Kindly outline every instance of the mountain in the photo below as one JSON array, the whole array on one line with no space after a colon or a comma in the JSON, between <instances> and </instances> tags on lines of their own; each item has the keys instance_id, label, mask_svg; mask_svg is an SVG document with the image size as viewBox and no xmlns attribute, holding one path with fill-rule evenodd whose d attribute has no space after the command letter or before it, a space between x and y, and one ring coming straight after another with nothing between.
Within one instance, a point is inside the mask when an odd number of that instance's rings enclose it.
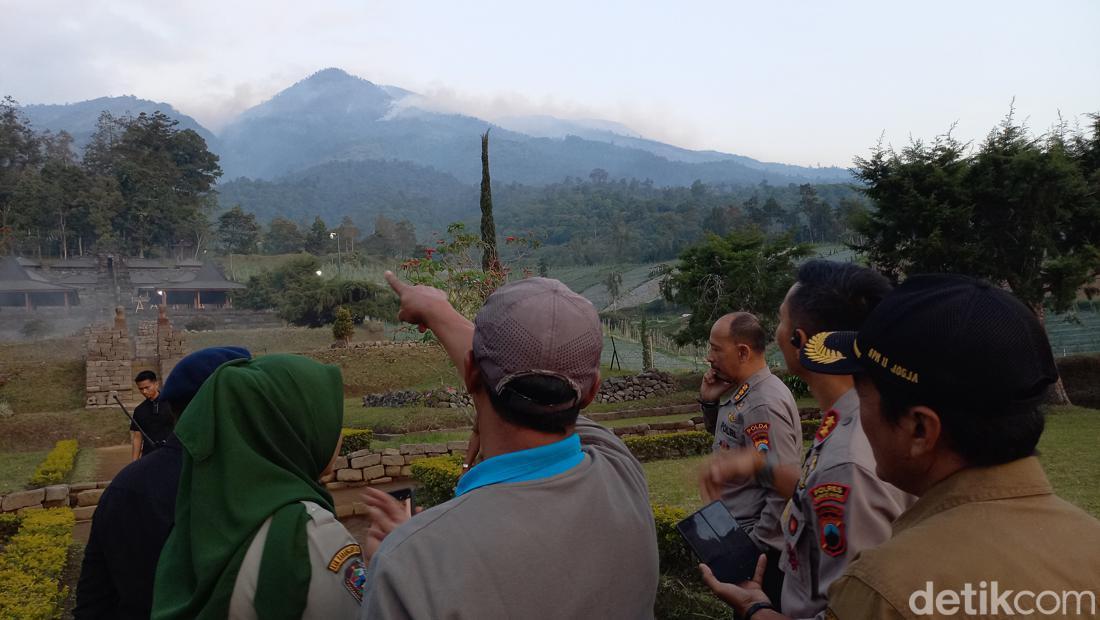
<instances>
[{"instance_id":1,"label":"mountain","mask_svg":"<svg viewBox=\"0 0 1100 620\"><path fill-rule=\"evenodd\" d=\"M179 121L178 129L193 129L207 142L208 148L215 152L219 150L218 141L214 134L208 130L191 117L181 113L168 103L150 101L131 96L103 97L92 100L68 104L35 104L23 106L21 110L36 130L48 129L56 133L64 130L73 136L77 148L83 147L94 132L97 121L102 112L106 111L115 116L136 116L142 113L151 114L156 111L160 111L170 117Z\"/></svg>"},{"instance_id":2,"label":"mountain","mask_svg":"<svg viewBox=\"0 0 1100 620\"><path fill-rule=\"evenodd\" d=\"M222 160L226 180L242 176L270 179L329 161L375 159L408 161L447 173L465 183L475 183L480 175L480 134L492 127L490 156L495 180L533 184L555 183L567 177L587 178L593 169L602 168L613 178L648 178L660 185L689 185L696 179L715 184L850 182L849 172L838 168L809 168L761 162L744 157L713 152L696 152L641 138L621 125L602 121L563 121L549 117L519 117L497 125L469 116L432 112L417 106L418 96L396 87L378 85L338 69L325 69L301 81L241 115L221 132Z\"/></svg>"},{"instance_id":3,"label":"mountain","mask_svg":"<svg viewBox=\"0 0 1100 620\"><path fill-rule=\"evenodd\" d=\"M180 121L180 128L194 129L220 157L224 183L240 177L274 180L331 162L348 161L402 161L454 177L461 184L476 184L480 179L480 134L491 128L490 156L494 181L538 185L557 183L569 177L586 179L594 169L604 169L612 179L648 179L659 186L687 186L697 179L712 185L737 185L851 182L850 172L839 168L810 168L758 161L747 157L713 151L692 151L645 138L619 123L595 119L563 120L548 116L509 117L495 124L471 116L434 112L420 107L421 97L397 86L379 85L332 67L313 74L245 112L224 128L218 137L168 104L132 97L107 97L67 105L27 105L21 109L36 129L65 130L74 136L78 147L86 143L102 110L118 116L159 110Z\"/></svg>"}]
</instances>

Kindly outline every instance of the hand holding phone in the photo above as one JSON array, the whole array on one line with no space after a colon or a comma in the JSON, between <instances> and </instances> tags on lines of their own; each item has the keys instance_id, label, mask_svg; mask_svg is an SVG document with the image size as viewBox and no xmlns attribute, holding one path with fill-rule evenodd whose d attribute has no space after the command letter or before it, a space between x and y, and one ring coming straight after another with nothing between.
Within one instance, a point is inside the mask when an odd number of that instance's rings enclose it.
<instances>
[{"instance_id":1,"label":"hand holding phone","mask_svg":"<svg viewBox=\"0 0 1100 620\"><path fill-rule=\"evenodd\" d=\"M677 524L677 529L699 559L708 566L719 581L734 584L741 583L752 579L761 553L749 536L740 526L720 501L714 501Z\"/></svg>"}]
</instances>

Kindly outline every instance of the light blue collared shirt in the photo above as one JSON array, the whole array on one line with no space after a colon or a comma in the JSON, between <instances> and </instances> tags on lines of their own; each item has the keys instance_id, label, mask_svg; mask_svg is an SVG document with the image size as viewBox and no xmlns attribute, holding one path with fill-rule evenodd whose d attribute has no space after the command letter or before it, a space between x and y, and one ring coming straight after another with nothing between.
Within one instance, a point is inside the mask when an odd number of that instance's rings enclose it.
<instances>
[{"instance_id":1,"label":"light blue collared shirt","mask_svg":"<svg viewBox=\"0 0 1100 620\"><path fill-rule=\"evenodd\" d=\"M565 472L580 464L584 457L579 436L575 433L564 439L544 446L504 454L487 459L473 467L461 478L456 490L456 497L478 488L495 484L530 481L554 476Z\"/></svg>"}]
</instances>

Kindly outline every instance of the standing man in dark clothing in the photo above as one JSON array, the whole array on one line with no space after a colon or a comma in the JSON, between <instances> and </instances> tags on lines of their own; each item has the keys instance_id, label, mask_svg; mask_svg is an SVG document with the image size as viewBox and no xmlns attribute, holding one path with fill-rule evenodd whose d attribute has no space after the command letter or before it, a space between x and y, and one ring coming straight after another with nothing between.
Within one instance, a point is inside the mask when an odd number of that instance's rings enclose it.
<instances>
[{"instance_id":1,"label":"standing man in dark clothing","mask_svg":"<svg viewBox=\"0 0 1100 620\"><path fill-rule=\"evenodd\" d=\"M151 613L154 579L161 550L174 524L176 498L182 464L182 446L169 427L162 446L124 468L112 481L101 497L95 512L77 588L77 605L73 612L75 619L148 619ZM203 383L220 365L231 360L252 357L246 349L235 347L201 349L181 359L172 371L156 403L162 413L170 407L182 414ZM141 390L143 373L138 375L137 382ZM150 429L138 420L147 433ZM134 417L143 409L139 405Z\"/></svg>"},{"instance_id":2,"label":"standing man in dark clothing","mask_svg":"<svg viewBox=\"0 0 1100 620\"><path fill-rule=\"evenodd\" d=\"M136 407L133 414L133 421L130 426L132 451L132 462L143 456L148 455L160 447L171 433L175 422L171 405L160 397L160 387L156 374L148 369L139 373L135 378L135 384L146 400Z\"/></svg>"}]
</instances>

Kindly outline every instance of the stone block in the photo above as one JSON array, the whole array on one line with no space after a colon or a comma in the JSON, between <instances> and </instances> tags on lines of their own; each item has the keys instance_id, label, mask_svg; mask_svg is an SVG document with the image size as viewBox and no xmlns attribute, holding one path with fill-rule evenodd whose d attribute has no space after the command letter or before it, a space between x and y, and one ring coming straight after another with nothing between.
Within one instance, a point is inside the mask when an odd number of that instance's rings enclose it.
<instances>
[{"instance_id":1,"label":"stone block","mask_svg":"<svg viewBox=\"0 0 1100 620\"><path fill-rule=\"evenodd\" d=\"M382 477L370 481L371 485L383 484L388 483L393 481L392 477Z\"/></svg>"},{"instance_id":2,"label":"stone block","mask_svg":"<svg viewBox=\"0 0 1100 620\"><path fill-rule=\"evenodd\" d=\"M91 489L93 490L82 491L77 494L77 507L84 507L96 505L104 491L104 489Z\"/></svg>"},{"instance_id":3,"label":"stone block","mask_svg":"<svg viewBox=\"0 0 1100 620\"><path fill-rule=\"evenodd\" d=\"M343 519L354 515L354 509L352 505L346 504L337 504L335 507L335 516L339 519Z\"/></svg>"},{"instance_id":4,"label":"stone block","mask_svg":"<svg viewBox=\"0 0 1100 620\"><path fill-rule=\"evenodd\" d=\"M399 455L386 455L381 457L381 464L385 466L400 466L405 465L405 460L403 456Z\"/></svg>"},{"instance_id":5,"label":"stone block","mask_svg":"<svg viewBox=\"0 0 1100 620\"><path fill-rule=\"evenodd\" d=\"M468 450L469 441L451 441L446 444L448 451L457 450L465 451Z\"/></svg>"},{"instance_id":6,"label":"stone block","mask_svg":"<svg viewBox=\"0 0 1100 620\"><path fill-rule=\"evenodd\" d=\"M44 502L43 507L46 508L50 508L69 507L69 501L67 495L66 498L62 500L49 500Z\"/></svg>"},{"instance_id":7,"label":"stone block","mask_svg":"<svg viewBox=\"0 0 1100 620\"><path fill-rule=\"evenodd\" d=\"M353 502L352 506L354 515L366 515L368 507L366 503L360 502Z\"/></svg>"},{"instance_id":8,"label":"stone block","mask_svg":"<svg viewBox=\"0 0 1100 620\"><path fill-rule=\"evenodd\" d=\"M374 466L368 467L362 470L363 479L372 481L385 475L385 468L381 465L376 465Z\"/></svg>"},{"instance_id":9,"label":"stone block","mask_svg":"<svg viewBox=\"0 0 1100 620\"><path fill-rule=\"evenodd\" d=\"M382 456L398 456L402 454L399 449L395 448L385 448L382 452Z\"/></svg>"},{"instance_id":10,"label":"stone block","mask_svg":"<svg viewBox=\"0 0 1100 620\"><path fill-rule=\"evenodd\" d=\"M394 477L400 475L403 466L399 465L391 465L387 466L384 466L384 472L386 476Z\"/></svg>"},{"instance_id":11,"label":"stone block","mask_svg":"<svg viewBox=\"0 0 1100 620\"><path fill-rule=\"evenodd\" d=\"M439 455L447 453L448 451L447 445L443 443L437 443L433 444L425 444L423 447L425 453L433 455Z\"/></svg>"},{"instance_id":12,"label":"stone block","mask_svg":"<svg viewBox=\"0 0 1100 620\"><path fill-rule=\"evenodd\" d=\"M92 519L96 508L95 506L88 506L86 507L78 507L73 510L74 516L76 521L87 521Z\"/></svg>"},{"instance_id":13,"label":"stone block","mask_svg":"<svg viewBox=\"0 0 1100 620\"><path fill-rule=\"evenodd\" d=\"M349 459L346 457L337 457L333 464L333 470L345 469L349 467Z\"/></svg>"},{"instance_id":14,"label":"stone block","mask_svg":"<svg viewBox=\"0 0 1100 620\"><path fill-rule=\"evenodd\" d=\"M371 449L365 449L363 450L359 450L351 453L346 457L350 460L352 459L364 457L372 454Z\"/></svg>"},{"instance_id":15,"label":"stone block","mask_svg":"<svg viewBox=\"0 0 1100 620\"><path fill-rule=\"evenodd\" d=\"M79 493L79 492L96 488L96 483L79 483L75 484L69 485L69 489L70 493Z\"/></svg>"},{"instance_id":16,"label":"stone block","mask_svg":"<svg viewBox=\"0 0 1100 620\"><path fill-rule=\"evenodd\" d=\"M44 501L50 502L52 501L65 500L67 501L69 493L69 487L66 485L54 485L45 487L45 496Z\"/></svg>"},{"instance_id":17,"label":"stone block","mask_svg":"<svg viewBox=\"0 0 1100 620\"><path fill-rule=\"evenodd\" d=\"M411 476L411 466L407 465L400 468L399 476L403 477L407 477Z\"/></svg>"},{"instance_id":18,"label":"stone block","mask_svg":"<svg viewBox=\"0 0 1100 620\"><path fill-rule=\"evenodd\" d=\"M355 458L351 460L351 467L358 468L363 468L381 464L383 456L377 453L373 454L369 454Z\"/></svg>"},{"instance_id":19,"label":"stone block","mask_svg":"<svg viewBox=\"0 0 1100 620\"><path fill-rule=\"evenodd\" d=\"M2 503L0 503L0 511L7 512L14 511L26 507L40 505L45 499L45 489L35 489L33 490L12 493L4 497Z\"/></svg>"},{"instance_id":20,"label":"stone block","mask_svg":"<svg viewBox=\"0 0 1100 620\"><path fill-rule=\"evenodd\" d=\"M363 480L363 470L357 469L352 469L344 469L337 471L337 480L342 482L357 481Z\"/></svg>"},{"instance_id":21,"label":"stone block","mask_svg":"<svg viewBox=\"0 0 1100 620\"><path fill-rule=\"evenodd\" d=\"M331 491L340 490L348 487L349 485L344 482L330 482L325 484L326 489Z\"/></svg>"}]
</instances>

